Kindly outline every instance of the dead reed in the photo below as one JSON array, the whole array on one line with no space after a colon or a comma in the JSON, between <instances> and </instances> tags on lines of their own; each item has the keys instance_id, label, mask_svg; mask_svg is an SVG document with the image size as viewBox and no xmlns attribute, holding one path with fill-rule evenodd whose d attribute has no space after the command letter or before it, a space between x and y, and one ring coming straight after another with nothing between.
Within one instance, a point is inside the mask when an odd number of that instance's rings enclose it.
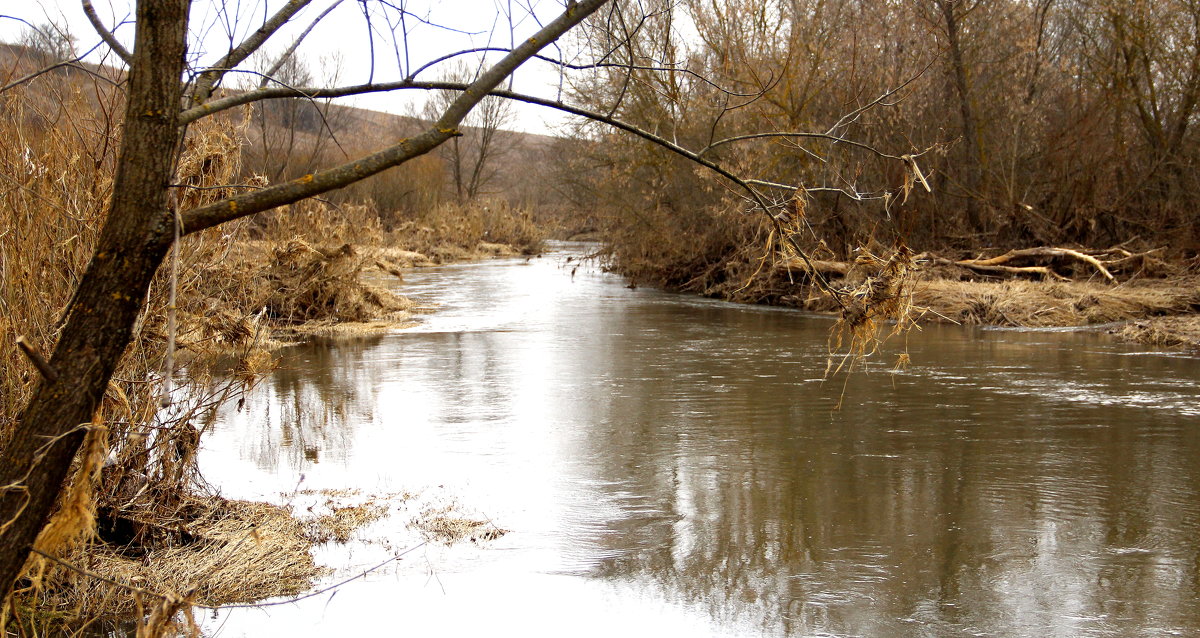
<instances>
[{"instance_id":1,"label":"dead reed","mask_svg":"<svg viewBox=\"0 0 1200 638\"><path fill-rule=\"evenodd\" d=\"M230 501L221 498L186 496L170 519L137 518L128 524L174 529L174 540L149 547L133 541L127 544L93 543L77 546L56 561L41 560L49 566L39 587L29 589L14 608L15 624L57 632L68 631L100 618L143 617L164 600L174 600L182 612L192 605L215 606L298 594L309 588L314 577L323 573L308 551L312 541L306 529L287 509L262 503ZM174 622L188 623L187 613L179 617L164 619L165 628Z\"/></svg>"},{"instance_id":2,"label":"dead reed","mask_svg":"<svg viewBox=\"0 0 1200 638\"><path fill-rule=\"evenodd\" d=\"M410 523L410 526L420 531L427 540L436 541L449 545L464 541L475 543L495 540L507 534L509 530L502 529L489 520L472 518L459 511L455 504L428 508Z\"/></svg>"},{"instance_id":3,"label":"dead reed","mask_svg":"<svg viewBox=\"0 0 1200 638\"><path fill-rule=\"evenodd\" d=\"M179 250L178 282L180 322L176 337L189 371L178 379L169 408L161 407L166 346L169 337L167 268L156 278L134 337L98 410L72 482L36 547L42 554L27 566L27 576L9 608L24 619L60 616L64 608L77 620L130 611L136 602L129 591L76 571L106 572L106 579L158 592L188 592L216 601L242 595L227 589L233 586L250 597L269 590L253 580L269 573L263 559L246 560L264 537L243 543L232 561L229 539L265 522L265 510L212 500L205 505L193 460L205 422L202 417L270 362L254 344L263 331L259 315L263 285L252 278L214 277L249 231L248 222L186 238ZM6 443L39 375L17 346L18 335L35 351L48 353L60 330L63 311L86 266L101 227L111 191L114 155L120 133L111 115L120 112L119 93L82 92L67 78L55 76L4 95L0 125L0 338L0 446ZM216 120L192 127L179 163L180 201L185 207L222 196L240 175L238 131L230 123ZM308 540L260 545L295 567L283 582L306 583L315 572L307 552ZM241 379L211 385L200 362L216 353L236 355ZM130 525L139 531L132 537L120 531Z\"/></svg>"},{"instance_id":4,"label":"dead reed","mask_svg":"<svg viewBox=\"0 0 1200 638\"><path fill-rule=\"evenodd\" d=\"M307 551L313 541L342 540L352 529L382 514L372 507L342 508L321 524L328 534L316 535L278 508L209 497L193 462L211 410L256 380L273 362L266 349L272 335L296 336L350 327L395 326L407 320L411 303L383 288L364 283L363 272L374 269L396 276L412 265L540 249L541 235L528 212L502 203L439 207L408 216L395 228L386 228L375 206L310 201L187 237L179 244L177 267L164 267L152 285L144 313L88 434L88 447L49 527L38 542L39 559L32 560L10 609L23 620L13 627L36 627L35 617L77 625L99 617L134 612L138 618L156 617L164 623L193 603L216 604L298 592L318 573ZM39 375L18 346L18 339L34 352L48 353L56 339L64 311L90 257L110 200L122 105L119 91L80 85L87 76L53 74L0 96L0 245L0 447L6 443ZM178 205L184 209L267 184L243 168L242 155L249 117L217 118L192 124L184 141L176 172ZM213 384L209 362L233 355L233 376ZM172 284L177 289L176 322L168 317ZM167 379L176 379L168 407L161 407ZM175 359L167 359L168 342L177 348Z\"/></svg>"},{"instance_id":5,"label":"dead reed","mask_svg":"<svg viewBox=\"0 0 1200 638\"><path fill-rule=\"evenodd\" d=\"M1185 347L1195 350L1200 349L1200 316L1190 315L1191 316L1158 317L1128 322L1112 331L1123 340L1158 347Z\"/></svg>"},{"instance_id":6,"label":"dead reed","mask_svg":"<svg viewBox=\"0 0 1200 638\"><path fill-rule=\"evenodd\" d=\"M535 221L531 211L513 206L502 200L487 200L467 203L447 203L410 215L399 218L388 234L387 244L424 254L437 263L510 254L536 254L542 251L546 233Z\"/></svg>"}]
</instances>

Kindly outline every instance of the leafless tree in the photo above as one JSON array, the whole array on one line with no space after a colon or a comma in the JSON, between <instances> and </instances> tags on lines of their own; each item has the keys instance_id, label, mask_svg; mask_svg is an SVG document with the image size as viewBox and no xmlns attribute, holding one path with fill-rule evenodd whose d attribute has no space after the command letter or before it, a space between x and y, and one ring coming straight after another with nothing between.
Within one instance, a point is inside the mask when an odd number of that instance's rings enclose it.
<instances>
[{"instance_id":1,"label":"leafless tree","mask_svg":"<svg viewBox=\"0 0 1200 638\"><path fill-rule=\"evenodd\" d=\"M483 100L464 122L463 135L455 138L440 149L449 169L456 198L461 202L474 199L482 194L484 190L497 176L499 163L510 153L515 142L505 129L516 121L512 102L496 97L489 96ZM425 108L425 119L433 120L458 96L458 92L450 90L433 91ZM461 83L469 82L474 74L471 68L464 63L455 64L443 79L447 81Z\"/></svg>"}]
</instances>

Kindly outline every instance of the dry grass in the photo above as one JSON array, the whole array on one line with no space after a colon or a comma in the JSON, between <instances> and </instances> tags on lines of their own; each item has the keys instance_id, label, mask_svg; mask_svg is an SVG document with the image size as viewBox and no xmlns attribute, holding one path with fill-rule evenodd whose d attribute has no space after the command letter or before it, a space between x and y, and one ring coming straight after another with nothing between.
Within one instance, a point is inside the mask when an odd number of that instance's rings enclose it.
<instances>
[{"instance_id":1,"label":"dry grass","mask_svg":"<svg viewBox=\"0 0 1200 638\"><path fill-rule=\"evenodd\" d=\"M980 275L967 280L962 269L927 268L911 261L894 276L882 276L884 259L874 259L862 250L854 263L819 262L831 266L826 275L834 286L851 292L841 302L818 289L803 262L771 240L772 233L752 218L713 211L668 212L647 210L621 220L610 230L605 265L627 276L635 284L646 284L741 302L795 307L817 312L844 313L830 343L863 355L878 346L883 323L894 327L909 319L1023 327L1080 326L1138 320L1138 324L1117 332L1119 337L1144 343L1185 344L1193 341L1187 319L1167 320L1166 316L1191 315L1200 310L1200 278L1181 267L1168 267L1158 261L1133 264L1120 274L1122 282L998 280ZM828 260L835 256L818 245L811 256ZM1165 277L1150 278L1152 272Z\"/></svg>"},{"instance_id":2,"label":"dry grass","mask_svg":"<svg viewBox=\"0 0 1200 638\"><path fill-rule=\"evenodd\" d=\"M925 280L916 285L914 303L928 308L947 319L963 323L1027 327L1080 326L1194 312L1200 307L1200 280L1192 277L1169 280L1138 280L1116 285L1082 282L982 281L963 281L943 279Z\"/></svg>"},{"instance_id":3,"label":"dry grass","mask_svg":"<svg viewBox=\"0 0 1200 638\"><path fill-rule=\"evenodd\" d=\"M302 586L290 574L311 569L307 541L272 543L269 555L260 553L262 537L299 538L263 506L229 503L198 511L194 459L204 421L201 417L273 363L259 346L275 327L316 319L324 326L403 312L407 301L358 282L358 273L376 264L357 254L330 254L302 241L270 242L257 222L246 220L185 238L180 248L178 347L188 366L188 378L178 378L173 406L164 412L159 404L167 339L168 268L153 282L146 310L97 414L92 457L111 451L114 462L96 481L96 463L83 463L38 548L98 572L144 579L148 589L166 591L196 590L197 600L218 601L284 593ZM62 313L91 255L109 202L119 130L112 115L120 112L120 95L78 91L72 82L54 75L0 97L6 117L0 122L0 366L0 446L5 444L39 377L14 344L20 334L38 351L48 354L56 340ZM188 207L225 196L240 179L240 131L229 121L213 119L191 126L176 179L191 187L182 191L181 206ZM81 618L132 610L132 601L113 589L57 565L33 563L27 575L38 585L14 599L14 609L34 609L38 615L65 607ZM311 203L303 216L325 220L306 230L328 240L363 230ZM130 559L132 549L92 541L93 511L99 511L101 536L111 536L114 526L134 524L144 532L131 539L140 556ZM209 387L203 362L216 355L236 355L236 379ZM260 258L240 260L253 233L262 238ZM242 543L232 561L230 539L254 529L258 539ZM238 572L250 566L257 574Z\"/></svg>"},{"instance_id":4,"label":"dry grass","mask_svg":"<svg viewBox=\"0 0 1200 638\"><path fill-rule=\"evenodd\" d=\"M176 375L171 408L161 409L168 327L168 267L154 280L142 319L97 413L89 445L52 522L38 542L38 549L116 582L183 596L164 610L185 609L188 602L215 604L288 594L304 589L315 571L308 549L312 541L346 539L352 530L382 515L381 507L368 504L339 508L317 524L319 536L276 507L196 496L200 482L194 461L208 413L274 364L266 349L273 334L295 337L395 328L409 322L410 302L362 279L368 269L400 276L404 268L457 259L507 254L540 249L541 236L528 213L502 204L438 208L412 218L404 229L386 230L373 206L309 201L184 238L179 248L177 359L187 365L186 379ZM104 83L83 87L88 75L52 74L0 96L0 262L0 444L6 444L39 376L14 343L20 335L37 351L48 354L57 338L61 316L90 258L110 200L120 131L121 95ZM267 183L242 169L246 119L217 117L191 125L176 174L182 209ZM24 617L86 619L134 611L138 604L128 591L50 561L32 561L13 607ZM224 384L210 384L207 362L233 354L235 377ZM410 241L404 250L381 246ZM112 461L101 473L96 471L105 457ZM146 611L157 605L146 595Z\"/></svg>"},{"instance_id":5,"label":"dry grass","mask_svg":"<svg viewBox=\"0 0 1200 638\"><path fill-rule=\"evenodd\" d=\"M316 543L326 543L331 542L344 543L349 541L354 531L385 516L388 511L388 507L372 500L362 504L341 506L328 503L329 513L314 518L306 522L309 538Z\"/></svg>"},{"instance_id":6,"label":"dry grass","mask_svg":"<svg viewBox=\"0 0 1200 638\"><path fill-rule=\"evenodd\" d=\"M437 263L511 254L535 254L542 251L546 233L537 226L530 211L513 207L503 201L482 201L464 204L443 204L413 216L399 220L388 234L387 243L420 253Z\"/></svg>"},{"instance_id":7,"label":"dry grass","mask_svg":"<svg viewBox=\"0 0 1200 638\"><path fill-rule=\"evenodd\" d=\"M437 541L449 545L466 540L474 543L493 541L503 536L509 532L497 526L489 520L466 517L453 505L427 509L409 524L429 540Z\"/></svg>"},{"instance_id":8,"label":"dry grass","mask_svg":"<svg viewBox=\"0 0 1200 638\"><path fill-rule=\"evenodd\" d=\"M885 259L869 255L863 255L874 272L855 288L840 295L842 313L831 334L831 350L838 350L844 347L854 356L863 357L876 351L883 341L910 328L915 320L913 302L913 279L916 268L913 252L901 244ZM892 325L887 334L883 333L887 324Z\"/></svg>"},{"instance_id":9,"label":"dry grass","mask_svg":"<svg viewBox=\"0 0 1200 638\"><path fill-rule=\"evenodd\" d=\"M1159 317L1129 322L1111 332L1125 341L1159 347L1184 347L1194 350L1200 349L1200 316L1190 315L1171 317Z\"/></svg>"},{"instance_id":10,"label":"dry grass","mask_svg":"<svg viewBox=\"0 0 1200 638\"><path fill-rule=\"evenodd\" d=\"M146 613L161 600L155 595L170 596L185 604L210 606L254 601L272 597L296 595L310 588L314 579L327 571L315 564L309 550L311 543L307 530L286 509L268 504L188 497L171 518L138 518L138 524L162 528L164 541L153 546L97 544L77 547L66 559L93 575L62 568L49 572L42 588L28 592L17 612L40 614L41 623L50 617L60 630L99 617L120 617ZM93 574L121 585L102 581Z\"/></svg>"}]
</instances>

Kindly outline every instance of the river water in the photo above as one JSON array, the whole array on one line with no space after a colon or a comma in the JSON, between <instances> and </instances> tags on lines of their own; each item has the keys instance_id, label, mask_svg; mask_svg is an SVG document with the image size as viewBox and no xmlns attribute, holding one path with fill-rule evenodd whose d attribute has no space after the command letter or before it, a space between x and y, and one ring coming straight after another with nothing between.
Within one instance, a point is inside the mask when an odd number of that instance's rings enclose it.
<instances>
[{"instance_id":1,"label":"river water","mask_svg":"<svg viewBox=\"0 0 1200 638\"><path fill-rule=\"evenodd\" d=\"M994 331L934 325L912 333L867 370L824 380L830 320L787 310L742 306L624 286L621 279L564 257L575 245L541 257L432 268L410 273L397 290L438 310L416 328L346 343L296 347L240 407L223 410L201 455L203 473L229 497L263 498L296 506L344 487L394 505L391 515L362 529L352 543L320 547L316 557L337 570L322 582L331 584L415 546L405 557L341 588L297 603L214 614L203 627L212 636L444 635L607 636L1200 636L1200 359L1119 346L1096 334ZM489 521L510 532L493 542L422 545L411 520L439 506ZM905 346L913 364L898 372L890 365Z\"/></svg>"}]
</instances>

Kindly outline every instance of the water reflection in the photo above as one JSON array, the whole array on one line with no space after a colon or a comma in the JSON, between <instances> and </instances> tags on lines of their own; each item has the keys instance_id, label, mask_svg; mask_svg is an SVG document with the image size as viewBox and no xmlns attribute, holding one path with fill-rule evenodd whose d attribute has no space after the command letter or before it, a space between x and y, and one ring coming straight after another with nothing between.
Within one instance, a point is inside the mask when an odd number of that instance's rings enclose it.
<instances>
[{"instance_id":1,"label":"water reflection","mask_svg":"<svg viewBox=\"0 0 1200 638\"><path fill-rule=\"evenodd\" d=\"M372 631L385 621L362 607L380 598L401 597L413 604L412 629L496 629L596 635L655 627L691 635L1090 636L1200 632L1198 588L1197 361L1185 358L1139 355L1090 335L977 331L933 326L907 339L914 365L901 374L882 368L824 383L826 321L785 311L739 307L623 287L615 278L582 270L573 278L551 258L443 268L413 276L406 292L443 304L439 313L413 331L347 345L298 348L238 414L228 411L207 451L208 475L234 494L276 494L292 487L302 472L318 487L446 485L515 531L495 546L438 565L450 589L416 586L405 572L363 584L317 612L297 608L295 631L316 635L325 626ZM422 619L435 609L477 604L486 595L489 621ZM253 634L254 619L229 618L224 635Z\"/></svg>"}]
</instances>

